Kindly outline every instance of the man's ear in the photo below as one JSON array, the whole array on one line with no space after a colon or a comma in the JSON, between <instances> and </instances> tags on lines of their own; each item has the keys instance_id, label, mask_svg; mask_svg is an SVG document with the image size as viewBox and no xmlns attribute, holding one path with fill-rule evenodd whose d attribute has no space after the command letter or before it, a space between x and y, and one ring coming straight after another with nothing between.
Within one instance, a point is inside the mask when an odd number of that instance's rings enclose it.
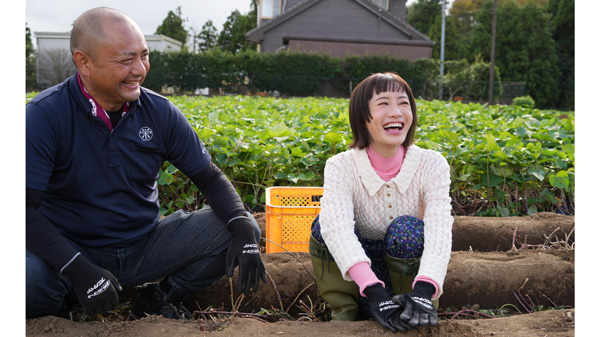
<instances>
[{"instance_id":1,"label":"man's ear","mask_svg":"<svg viewBox=\"0 0 600 337\"><path fill-rule=\"evenodd\" d=\"M73 60L77 69L82 75L89 76L89 72L88 65L89 67L90 57L86 53L80 50L76 50L73 55Z\"/></svg>"}]
</instances>

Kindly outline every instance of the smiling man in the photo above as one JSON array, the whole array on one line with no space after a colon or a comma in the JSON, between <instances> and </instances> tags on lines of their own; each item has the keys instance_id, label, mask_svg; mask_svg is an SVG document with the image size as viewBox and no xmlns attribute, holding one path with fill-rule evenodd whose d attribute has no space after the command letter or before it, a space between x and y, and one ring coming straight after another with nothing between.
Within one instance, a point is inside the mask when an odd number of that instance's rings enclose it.
<instances>
[{"instance_id":1,"label":"smiling man","mask_svg":"<svg viewBox=\"0 0 600 337\"><path fill-rule=\"evenodd\" d=\"M180 303L185 297L208 286L224 275L232 276L234 269L239 266L238 292L256 291L261 280L266 283L265 270L257 246L261 231L252 216L246 211L232 184L211 161L211 157L182 113L167 99L141 86L150 69L149 52L144 36L137 25L123 13L102 6L85 12L74 23L71 39L71 52L78 72L62 83L40 93L26 107L26 318L49 315L66 316L76 304L82 305L87 314L97 314L116 308L121 287L138 286L138 295L132 307L131 318L154 314L172 318L190 318L191 314ZM165 160L173 164L196 184L209 205L192 213L180 211L159 220L159 203L156 179Z\"/></svg>"}]
</instances>

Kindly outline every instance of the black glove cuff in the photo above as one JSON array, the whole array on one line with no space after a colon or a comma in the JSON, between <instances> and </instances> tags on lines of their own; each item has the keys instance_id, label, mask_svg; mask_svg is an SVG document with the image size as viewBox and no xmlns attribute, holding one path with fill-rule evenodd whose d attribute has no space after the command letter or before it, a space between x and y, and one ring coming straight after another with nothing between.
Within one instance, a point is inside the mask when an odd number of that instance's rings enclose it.
<instances>
[{"instance_id":1,"label":"black glove cuff","mask_svg":"<svg viewBox=\"0 0 600 337\"><path fill-rule=\"evenodd\" d=\"M65 270L70 266L74 264L75 260L77 260L81 255L80 251L79 253L78 251L60 270L60 274L64 274Z\"/></svg>"},{"instance_id":2,"label":"black glove cuff","mask_svg":"<svg viewBox=\"0 0 600 337\"><path fill-rule=\"evenodd\" d=\"M422 297L424 298L431 299L435 291L435 288L431 283L423 281L417 281L415 285L412 294L414 296Z\"/></svg>"},{"instance_id":3,"label":"black glove cuff","mask_svg":"<svg viewBox=\"0 0 600 337\"><path fill-rule=\"evenodd\" d=\"M365 288L363 292L367 297L369 299L374 300L378 300L382 301L389 297L386 290L385 289L380 283L376 283Z\"/></svg>"},{"instance_id":4,"label":"black glove cuff","mask_svg":"<svg viewBox=\"0 0 600 337\"><path fill-rule=\"evenodd\" d=\"M233 233L237 235L237 234L244 235L248 235L254 239L254 227L250 219L246 217L240 216L241 217L236 217L230 220L227 225L228 229Z\"/></svg>"},{"instance_id":5,"label":"black glove cuff","mask_svg":"<svg viewBox=\"0 0 600 337\"><path fill-rule=\"evenodd\" d=\"M61 273L68 277L72 282L75 282L86 279L87 275L90 270L94 265L87 260L79 251L61 270Z\"/></svg>"}]
</instances>

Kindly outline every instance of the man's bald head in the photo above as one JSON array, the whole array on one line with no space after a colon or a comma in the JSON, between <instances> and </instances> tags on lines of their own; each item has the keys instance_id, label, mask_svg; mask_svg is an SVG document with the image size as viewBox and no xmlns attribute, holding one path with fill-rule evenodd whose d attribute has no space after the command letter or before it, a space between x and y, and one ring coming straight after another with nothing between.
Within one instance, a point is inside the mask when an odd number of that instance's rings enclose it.
<instances>
[{"instance_id":1,"label":"man's bald head","mask_svg":"<svg viewBox=\"0 0 600 337\"><path fill-rule=\"evenodd\" d=\"M104 27L120 23L127 23L139 29L133 20L123 13L114 9L106 7L98 7L87 11L80 15L73 25L70 42L70 49L73 56L76 50L81 50L88 54L94 56L96 47L101 46L107 39Z\"/></svg>"}]
</instances>

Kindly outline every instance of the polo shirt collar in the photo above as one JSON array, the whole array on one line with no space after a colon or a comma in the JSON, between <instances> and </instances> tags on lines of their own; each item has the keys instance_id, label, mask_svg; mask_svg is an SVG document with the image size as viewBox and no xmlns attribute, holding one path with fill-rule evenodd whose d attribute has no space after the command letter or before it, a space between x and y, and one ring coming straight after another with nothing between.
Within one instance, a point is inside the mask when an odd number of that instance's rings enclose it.
<instances>
[{"instance_id":1,"label":"polo shirt collar","mask_svg":"<svg viewBox=\"0 0 600 337\"><path fill-rule=\"evenodd\" d=\"M92 107L91 103L87 99L80 89L78 84L77 77L77 71L73 76L68 79L68 85L70 93L75 98L77 102L84 111L91 114ZM129 102L129 108L128 113L132 113L141 105L140 98L139 98L134 101ZM142 92L140 96L144 94L143 93L143 88L141 88Z\"/></svg>"}]
</instances>

